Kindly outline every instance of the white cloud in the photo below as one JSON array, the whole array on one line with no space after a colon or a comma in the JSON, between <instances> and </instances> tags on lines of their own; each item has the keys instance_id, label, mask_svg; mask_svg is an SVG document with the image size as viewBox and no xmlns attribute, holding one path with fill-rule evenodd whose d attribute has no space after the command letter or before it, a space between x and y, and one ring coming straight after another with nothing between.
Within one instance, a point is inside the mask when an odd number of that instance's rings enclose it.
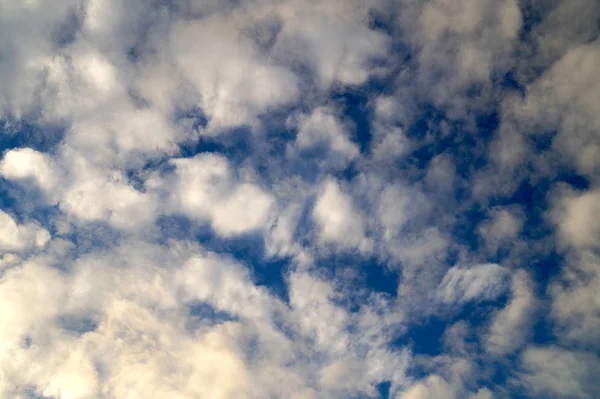
<instances>
[{"instance_id":1,"label":"white cloud","mask_svg":"<svg viewBox=\"0 0 600 399\"><path fill-rule=\"evenodd\" d=\"M360 212L354 205L351 197L343 191L335 180L329 179L323 183L320 194L316 202L313 212L313 216L319 227L319 239L324 243L336 243L347 248L356 248L362 251L369 250L371 245L365 234L365 222Z\"/></svg>"},{"instance_id":2,"label":"white cloud","mask_svg":"<svg viewBox=\"0 0 600 399\"><path fill-rule=\"evenodd\" d=\"M310 116L302 115L298 116L298 133L295 142L295 146L302 156L303 151L322 148L323 155L319 154L319 158L322 158L324 162L330 163L333 168L345 168L349 162L358 156L359 150L356 144L351 141L348 130L335 115L331 109L321 108L316 108Z\"/></svg>"},{"instance_id":3,"label":"white cloud","mask_svg":"<svg viewBox=\"0 0 600 399\"><path fill-rule=\"evenodd\" d=\"M407 187L400 184L394 184L384 188L379 199L379 203L377 208L380 221L384 228L383 239L389 241L402 235L403 230L406 224L411 221L425 219L431 210L431 206L426 196L416 189Z\"/></svg>"},{"instance_id":4,"label":"white cloud","mask_svg":"<svg viewBox=\"0 0 600 399\"><path fill-rule=\"evenodd\" d=\"M171 41L175 57L184 75L194 86L200 95L200 103L210 119L209 129L219 129L244 125L252 125L256 123L256 118L270 109L291 104L296 100L298 93L296 78L291 72L273 62L262 58L250 40L240 37L235 24L228 24L225 19L214 16L200 21L191 21L178 24L171 33Z\"/></svg>"},{"instance_id":5,"label":"white cloud","mask_svg":"<svg viewBox=\"0 0 600 399\"><path fill-rule=\"evenodd\" d=\"M0 165L0 172L5 178L24 183L31 179L44 193L49 204L58 203L63 211L84 221L106 221L119 228L136 228L138 224L146 224L155 218L155 200L151 195L140 192L132 187L121 171L94 167L88 160L75 151L66 147L57 160L47 155L28 148L8 151ZM57 161L68 171L68 173L63 172L57 165Z\"/></svg>"},{"instance_id":6,"label":"white cloud","mask_svg":"<svg viewBox=\"0 0 600 399\"><path fill-rule=\"evenodd\" d=\"M594 217L600 210L600 190L592 190L580 193L569 191L559 193L558 197L551 215L558 226L560 236L564 242L575 247L582 248L596 246L600 237L600 221Z\"/></svg>"},{"instance_id":7,"label":"white cloud","mask_svg":"<svg viewBox=\"0 0 600 399\"><path fill-rule=\"evenodd\" d=\"M20 252L25 250L42 248L47 244L50 239L50 233L45 229L36 223L32 222L24 224L19 224L8 214L0 210L0 250L9 252L13 251Z\"/></svg>"},{"instance_id":8,"label":"white cloud","mask_svg":"<svg viewBox=\"0 0 600 399\"><path fill-rule=\"evenodd\" d=\"M83 221L105 221L119 228L134 229L152 222L156 215L156 206L155 199L149 194L143 193L130 186L124 175L117 171L108 171L91 167L85 160L81 159L73 162L76 172L73 183L65 188L60 203L61 209Z\"/></svg>"},{"instance_id":9,"label":"white cloud","mask_svg":"<svg viewBox=\"0 0 600 399\"><path fill-rule=\"evenodd\" d=\"M440 376L434 375L429 377L424 381L420 382L411 387L408 391L398 395L397 399L428 399L455 398L456 396L455 390L443 379Z\"/></svg>"},{"instance_id":10,"label":"white cloud","mask_svg":"<svg viewBox=\"0 0 600 399\"><path fill-rule=\"evenodd\" d=\"M554 282L549 288L549 292L553 300L551 316L555 323L555 332L561 340L573 344L578 344L596 348L600 348L600 316L598 312L600 308L600 294L596 288L600 282L600 258L591 251L584 251L578 256L567 256L567 263L562 272L561 279Z\"/></svg>"},{"instance_id":11,"label":"white cloud","mask_svg":"<svg viewBox=\"0 0 600 399\"><path fill-rule=\"evenodd\" d=\"M51 158L47 155L29 148L13 149L6 152L0 164L0 175L7 179L21 181L31 180L35 184L48 196L50 201L53 201L52 193L60 182L61 177L61 173Z\"/></svg>"},{"instance_id":12,"label":"white cloud","mask_svg":"<svg viewBox=\"0 0 600 399\"><path fill-rule=\"evenodd\" d=\"M418 69L411 73L406 83L409 87L416 84L422 87L418 94L434 103L447 109L450 114L459 118L464 116L469 106L478 107L477 100L486 100L487 93L483 90L480 95L471 100L465 95L467 90L473 87L485 87L490 85L493 74L497 71L507 70L511 60L511 52L516 43L516 37L521 25L521 12L516 1L467 0L455 2L438 0L430 2L404 3L404 12L399 21L407 41L415 44L418 49Z\"/></svg>"},{"instance_id":13,"label":"white cloud","mask_svg":"<svg viewBox=\"0 0 600 399\"><path fill-rule=\"evenodd\" d=\"M555 202L549 213L551 218L557 224L558 232L558 241L565 251L565 264L559 277L549 286L548 291L552 299L552 318L556 324L555 331L560 339L569 343L589 345L593 347L600 347L600 318L598 314L600 307L600 297L596 288L600 281L600 273L598 269L600 261L596 252L599 247L600 225L595 217L600 211L599 203L600 199L600 193L597 189L584 192L574 192L570 190L557 190L553 198Z\"/></svg>"},{"instance_id":14,"label":"white cloud","mask_svg":"<svg viewBox=\"0 0 600 399\"><path fill-rule=\"evenodd\" d=\"M349 85L363 84L372 74L379 72L373 61L385 57L389 47L388 39L384 34L370 29L364 24L368 8L359 2L353 1L343 3L335 2L313 3L302 1L293 1L281 8L283 27L274 49L274 53L278 58L291 62L309 63L309 67L314 68L318 84L325 89L337 82Z\"/></svg>"},{"instance_id":15,"label":"white cloud","mask_svg":"<svg viewBox=\"0 0 600 399\"><path fill-rule=\"evenodd\" d=\"M566 350L556 347L538 347L532 346L527 348L521 357L521 366L523 370L520 376L520 383L532 394L538 396L548 396L560 398L595 398L600 392L597 383L599 377L600 359L592 353L579 352Z\"/></svg>"},{"instance_id":16,"label":"white cloud","mask_svg":"<svg viewBox=\"0 0 600 399\"><path fill-rule=\"evenodd\" d=\"M510 134L517 131L539 137L543 137L554 131L558 132L551 140L551 150L560 155L561 159L576 167L579 173L590 176L595 175L598 169L598 129L600 125L600 118L596 111L600 106L600 100L598 95L599 73L596 67L600 56L600 45L597 40L588 44L582 44L567 50L558 61L539 78L528 86L525 98L506 97L503 109L503 130ZM502 147L513 146L509 136L504 141L501 136ZM502 150L510 154L510 147Z\"/></svg>"},{"instance_id":17,"label":"white cloud","mask_svg":"<svg viewBox=\"0 0 600 399\"><path fill-rule=\"evenodd\" d=\"M502 245L510 244L515 242L524 225L523 212L517 208L513 209L509 208L494 208L489 211L489 218L478 227L478 233L483 239L486 246L493 252L497 251Z\"/></svg>"},{"instance_id":18,"label":"white cloud","mask_svg":"<svg viewBox=\"0 0 600 399\"><path fill-rule=\"evenodd\" d=\"M77 1L69 0L53 5L44 2L32 1L15 3L8 0L0 3L3 10L0 20L2 31L0 42L0 52L4 54L0 63L0 81L3 88L0 98L0 113L3 117L14 115L18 118L35 111L36 94L43 82L42 78L45 71L44 60L55 52L55 46L53 42L57 27L66 21L77 5Z\"/></svg>"},{"instance_id":19,"label":"white cloud","mask_svg":"<svg viewBox=\"0 0 600 399\"><path fill-rule=\"evenodd\" d=\"M466 268L458 266L454 266L447 272L438 288L438 297L443 303L453 305L455 304L459 305L465 302L483 300L493 300L503 293L507 287L507 283L508 271L502 266L495 264L483 264Z\"/></svg>"},{"instance_id":20,"label":"white cloud","mask_svg":"<svg viewBox=\"0 0 600 399\"><path fill-rule=\"evenodd\" d=\"M187 215L195 219L208 221L218 234L225 236L238 235L268 227L271 212L274 206L274 200L271 195L253 183L236 179L227 160L221 156L212 154L201 154L189 159L174 159L169 162L176 167L174 185L170 186L170 179L161 183L167 186L167 190L172 190L171 207L176 212L182 211Z\"/></svg>"},{"instance_id":21,"label":"white cloud","mask_svg":"<svg viewBox=\"0 0 600 399\"><path fill-rule=\"evenodd\" d=\"M492 392L485 388L481 388L474 392L469 392L469 380L464 378L474 373L474 366L465 360L458 358L445 358L432 358L432 363L440 362L442 366L442 372L447 375L432 374L416 383L396 396L397 399L451 399L458 398L481 399L489 399L493 398Z\"/></svg>"},{"instance_id":22,"label":"white cloud","mask_svg":"<svg viewBox=\"0 0 600 399\"><path fill-rule=\"evenodd\" d=\"M511 297L508 303L503 309L496 313L491 324L489 334L485 339L484 344L488 352L496 356L514 352L525 343L530 334L530 329L533 323L532 317L537 306L537 300L534 293L531 278L524 270L518 270L512 274L511 293Z\"/></svg>"}]
</instances>

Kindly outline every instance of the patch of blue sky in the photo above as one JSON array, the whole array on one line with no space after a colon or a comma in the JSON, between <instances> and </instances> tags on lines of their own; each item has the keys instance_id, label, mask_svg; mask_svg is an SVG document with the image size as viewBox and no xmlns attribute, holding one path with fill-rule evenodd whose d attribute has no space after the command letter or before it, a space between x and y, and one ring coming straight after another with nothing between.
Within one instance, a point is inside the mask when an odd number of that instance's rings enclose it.
<instances>
[{"instance_id":1,"label":"patch of blue sky","mask_svg":"<svg viewBox=\"0 0 600 399\"><path fill-rule=\"evenodd\" d=\"M57 123L41 123L34 118L23 118L18 120L12 119L8 119L0 120L0 154L11 149L28 147L41 152L46 152L53 153L61 143L65 133L65 126Z\"/></svg>"}]
</instances>

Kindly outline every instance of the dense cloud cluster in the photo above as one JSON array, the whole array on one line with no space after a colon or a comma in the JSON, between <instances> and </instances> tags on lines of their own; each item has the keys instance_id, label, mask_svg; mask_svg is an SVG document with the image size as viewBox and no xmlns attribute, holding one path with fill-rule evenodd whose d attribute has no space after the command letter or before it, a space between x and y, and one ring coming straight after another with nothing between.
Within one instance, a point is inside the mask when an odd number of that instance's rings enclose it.
<instances>
[{"instance_id":1,"label":"dense cloud cluster","mask_svg":"<svg viewBox=\"0 0 600 399\"><path fill-rule=\"evenodd\" d=\"M0 1L0 399L384 398L407 399L600 398L600 3L589 0L132 0Z\"/></svg>"}]
</instances>

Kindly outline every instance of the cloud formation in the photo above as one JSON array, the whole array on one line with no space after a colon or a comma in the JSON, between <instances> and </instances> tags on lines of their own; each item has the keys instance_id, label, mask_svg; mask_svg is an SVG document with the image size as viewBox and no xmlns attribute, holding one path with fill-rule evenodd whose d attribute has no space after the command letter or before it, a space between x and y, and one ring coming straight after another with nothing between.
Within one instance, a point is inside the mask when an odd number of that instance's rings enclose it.
<instances>
[{"instance_id":1,"label":"cloud formation","mask_svg":"<svg viewBox=\"0 0 600 399\"><path fill-rule=\"evenodd\" d=\"M599 6L590 1L392 0L172 1L73 0L58 2L0 0L0 319L0 399L189 398L325 398L595 398L600 364L600 218L600 77Z\"/></svg>"}]
</instances>

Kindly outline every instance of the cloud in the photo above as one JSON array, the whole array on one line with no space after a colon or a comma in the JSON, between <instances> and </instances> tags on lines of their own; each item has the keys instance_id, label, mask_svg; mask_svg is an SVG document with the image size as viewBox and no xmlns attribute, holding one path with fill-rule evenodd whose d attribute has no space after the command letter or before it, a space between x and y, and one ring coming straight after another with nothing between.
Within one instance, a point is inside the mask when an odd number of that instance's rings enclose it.
<instances>
[{"instance_id":1,"label":"cloud","mask_svg":"<svg viewBox=\"0 0 600 399\"><path fill-rule=\"evenodd\" d=\"M493 398L492 392L486 388L480 388L471 393L465 384L464 376L473 372L473 365L463 359L444 358L444 359L433 359L435 364L436 360L443 364L450 362L444 371L449 375L445 377L437 374L433 374L416 383L403 392L396 396L399 399L419 399L458 398L463 397L471 399L484 399Z\"/></svg>"},{"instance_id":2,"label":"cloud","mask_svg":"<svg viewBox=\"0 0 600 399\"><path fill-rule=\"evenodd\" d=\"M496 252L502 246L510 245L516 241L520 232L522 231L524 222L523 212L518 208L495 208L489 211L489 219L480 225L478 229L478 233L483 239L485 244L492 252Z\"/></svg>"},{"instance_id":3,"label":"cloud","mask_svg":"<svg viewBox=\"0 0 600 399\"><path fill-rule=\"evenodd\" d=\"M348 130L335 115L333 110L324 108L316 108L310 116L303 115L297 116L298 132L295 142L294 149L301 155L310 155L313 151L320 160L319 162L334 169L342 169L348 165L348 163L357 157L359 153L358 146L352 142L347 131ZM288 150L292 150L291 146Z\"/></svg>"},{"instance_id":4,"label":"cloud","mask_svg":"<svg viewBox=\"0 0 600 399\"><path fill-rule=\"evenodd\" d=\"M556 324L556 333L563 340L569 343L589 347L598 348L600 344L598 336L600 318L598 314L599 303L597 290L595 290L596 285L600 280L600 274L597 269L600 261L597 255L590 251L585 251L578 257L570 257L564 269L562 277L548 288L553 301L552 306L552 317Z\"/></svg>"},{"instance_id":5,"label":"cloud","mask_svg":"<svg viewBox=\"0 0 600 399\"><path fill-rule=\"evenodd\" d=\"M438 296L443 303L452 305L456 304L458 305L470 301L492 300L496 298L505 291L508 271L500 265L494 264L484 264L475 266L468 268L462 268L458 266L454 266L447 272L438 288Z\"/></svg>"},{"instance_id":6,"label":"cloud","mask_svg":"<svg viewBox=\"0 0 600 399\"><path fill-rule=\"evenodd\" d=\"M511 291L511 297L507 305L495 314L490 327L489 334L486 338L484 344L489 353L495 355L502 355L513 352L523 345L528 338L533 321L532 317L536 309L537 303L533 290L531 278L524 270L518 270L512 274Z\"/></svg>"},{"instance_id":7,"label":"cloud","mask_svg":"<svg viewBox=\"0 0 600 399\"><path fill-rule=\"evenodd\" d=\"M0 250L9 252L12 251L20 252L24 250L39 248L43 248L47 244L50 239L50 233L35 222L31 222L24 224L18 224L11 216L0 210Z\"/></svg>"},{"instance_id":8,"label":"cloud","mask_svg":"<svg viewBox=\"0 0 600 399\"><path fill-rule=\"evenodd\" d=\"M597 128L600 124L596 111L600 104L596 92L597 76L598 72L594 66L600 54L598 41L594 41L568 48L562 55L540 78L528 85L525 98L509 97L505 98L503 121L504 129L510 136L500 136L500 150L510 152L512 132L516 130L540 138L549 137L551 142L550 150L558 155L584 175L593 176L597 170ZM507 162L512 158L507 157ZM551 134L555 131L556 135Z\"/></svg>"},{"instance_id":9,"label":"cloud","mask_svg":"<svg viewBox=\"0 0 600 399\"><path fill-rule=\"evenodd\" d=\"M274 205L274 200L271 195L253 183L236 179L227 160L221 156L209 154L202 154L190 159L174 159L169 162L175 166L175 178L172 182L170 179L155 184L167 185L167 190L173 190L173 195L170 201L173 209L181 210L187 215L195 219L208 221L218 234L225 236L237 235L265 228L269 220L270 212Z\"/></svg>"},{"instance_id":10,"label":"cloud","mask_svg":"<svg viewBox=\"0 0 600 399\"><path fill-rule=\"evenodd\" d=\"M596 214L599 210L600 191L592 190L583 193L579 193L568 190L562 193L557 201L551 215L557 224L562 240L566 243L576 247L592 247L596 245L600 236L600 223L592 215Z\"/></svg>"},{"instance_id":11,"label":"cloud","mask_svg":"<svg viewBox=\"0 0 600 399\"><path fill-rule=\"evenodd\" d=\"M315 204L313 212L313 216L319 227L319 239L324 243L336 243L346 248L354 248L364 251L368 251L371 245L365 235L365 229L363 217L355 207L350 196L344 192L336 181L330 179L323 182L320 194Z\"/></svg>"},{"instance_id":12,"label":"cloud","mask_svg":"<svg viewBox=\"0 0 600 399\"><path fill-rule=\"evenodd\" d=\"M201 22L193 21L178 24L171 33L171 40L175 57L185 77L193 84L200 96L200 103L210 119L209 129L219 129L243 125L252 125L257 122L256 118L270 109L291 104L297 99L298 91L295 75L288 70L263 58L250 40L238 36L235 25L224 24L224 20L215 16ZM218 52L215 46L218 42Z\"/></svg>"},{"instance_id":13,"label":"cloud","mask_svg":"<svg viewBox=\"0 0 600 399\"><path fill-rule=\"evenodd\" d=\"M407 41L418 48L416 69L409 73L407 85L414 83L423 88L417 92L432 103L446 108L453 115L462 116L470 106L479 107L478 101L486 102L486 90L481 90L479 95L474 97L474 101L462 96L471 88L489 87L493 75L498 71L506 70L510 63L511 56L522 21L521 11L515 1L511 0L497 2L464 0L452 4L442 0L431 2L404 3L404 11L398 21Z\"/></svg>"},{"instance_id":14,"label":"cloud","mask_svg":"<svg viewBox=\"0 0 600 399\"><path fill-rule=\"evenodd\" d=\"M600 366L600 358L590 353L569 351L556 347L530 347L522 354L521 363L523 371L520 375L520 382L527 390L535 395L548 395L561 398L592 398L598 394L598 388L596 383L598 376L598 366Z\"/></svg>"},{"instance_id":15,"label":"cloud","mask_svg":"<svg viewBox=\"0 0 600 399\"><path fill-rule=\"evenodd\" d=\"M24 182L31 181L36 185L42 189L45 194L49 196L49 200L53 202L53 191L57 189L61 177L61 173L57 166L49 156L29 148L11 150L6 152L0 164L0 174L6 179L15 180Z\"/></svg>"},{"instance_id":16,"label":"cloud","mask_svg":"<svg viewBox=\"0 0 600 399\"><path fill-rule=\"evenodd\" d=\"M598 270L599 259L596 252L598 248L598 238L600 234L600 227L593 215L597 214L598 190L591 190L582 193L569 190L563 190L556 193L554 207L549 212L550 217L555 221L558 231L557 241L566 252L565 258L565 265L560 276L547 288L552 299L552 318L557 324L556 332L560 338L572 344L582 344L597 348L600 343L596 338L598 334L598 311L599 305L598 296L594 288L599 281L600 277Z\"/></svg>"},{"instance_id":17,"label":"cloud","mask_svg":"<svg viewBox=\"0 0 600 399\"><path fill-rule=\"evenodd\" d=\"M363 83L373 74L378 73L377 61L384 57L389 48L389 39L382 33L369 29L365 23L368 9L355 0L345 4L333 2L318 4L302 1L292 2L281 10L283 25L274 48L275 55L291 63L307 63L314 71L317 83L324 89L338 82L345 85L357 85Z\"/></svg>"}]
</instances>

